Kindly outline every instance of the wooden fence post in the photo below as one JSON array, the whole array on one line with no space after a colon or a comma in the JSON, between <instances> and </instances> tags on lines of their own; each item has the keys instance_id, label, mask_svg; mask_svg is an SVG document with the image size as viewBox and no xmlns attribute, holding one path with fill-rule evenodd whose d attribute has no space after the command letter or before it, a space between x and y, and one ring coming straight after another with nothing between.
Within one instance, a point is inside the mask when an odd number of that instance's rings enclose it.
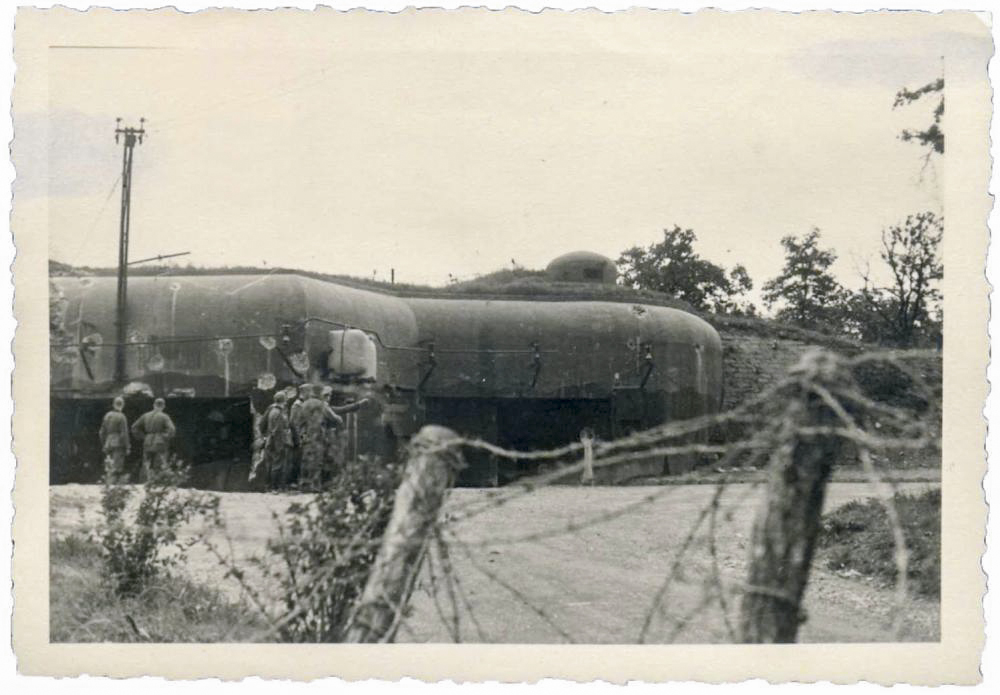
<instances>
[{"instance_id":1,"label":"wooden fence post","mask_svg":"<svg viewBox=\"0 0 1000 695\"><path fill-rule=\"evenodd\" d=\"M745 643L794 643L803 616L800 609L819 529L826 486L833 464L841 450L841 437L819 434L803 437L799 431L800 427L830 428L839 425L835 415L814 392L805 390L789 394L790 403L784 412L781 441L771 455L766 495L755 521L752 533L750 569L741 604L740 619L741 640ZM836 358L826 353L808 353L793 371L808 374L800 383L808 384L808 379L826 380L836 378Z\"/></svg>"},{"instance_id":2,"label":"wooden fence post","mask_svg":"<svg viewBox=\"0 0 1000 695\"><path fill-rule=\"evenodd\" d=\"M594 435L590 428L585 428L581 433L580 439L583 445L584 450L583 455L583 468L581 478L581 483L585 485L594 485L594 455L593 451Z\"/></svg>"},{"instance_id":3,"label":"wooden fence post","mask_svg":"<svg viewBox=\"0 0 1000 695\"><path fill-rule=\"evenodd\" d=\"M453 484L456 472L463 464L455 433L444 427L427 425L411 440L409 457L402 481L396 493L393 511L383 536L381 546L346 633L345 641L358 643L389 642L393 640L422 562L425 550L449 488Z\"/></svg>"}]
</instances>

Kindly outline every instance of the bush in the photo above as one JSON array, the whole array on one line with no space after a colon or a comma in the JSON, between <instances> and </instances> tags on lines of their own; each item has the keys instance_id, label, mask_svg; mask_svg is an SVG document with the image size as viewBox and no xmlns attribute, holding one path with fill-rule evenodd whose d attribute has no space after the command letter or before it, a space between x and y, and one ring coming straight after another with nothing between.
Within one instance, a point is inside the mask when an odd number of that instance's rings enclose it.
<instances>
[{"instance_id":1,"label":"bush","mask_svg":"<svg viewBox=\"0 0 1000 695\"><path fill-rule=\"evenodd\" d=\"M105 575L114 594L120 597L136 596L145 590L152 579L183 560L189 547L197 542L197 538L182 539L179 535L180 526L200 516L219 524L219 497L178 489L188 478L189 466L174 456L163 464L151 466L149 478L143 487L143 495L133 518L128 513L129 503L135 491L134 487L118 483L109 461L105 471L101 501L101 520L97 528L97 536L101 545Z\"/></svg>"},{"instance_id":2,"label":"bush","mask_svg":"<svg viewBox=\"0 0 1000 695\"><path fill-rule=\"evenodd\" d=\"M283 615L277 637L283 641L304 642L342 642L355 603L362 593L391 513L401 467L383 463L378 459L363 458L358 463L345 465L321 492L306 503L293 503L279 520L279 538L269 543L267 550L278 558L281 567L268 573L280 584Z\"/></svg>"},{"instance_id":3,"label":"bush","mask_svg":"<svg viewBox=\"0 0 1000 695\"><path fill-rule=\"evenodd\" d=\"M867 577L872 577L886 585L895 584L897 574L893 536L887 513L880 499L871 498L863 501L852 501L824 516L818 546L824 550L826 567L836 571L853 570ZM907 574L911 590L916 594L934 597L940 597L940 578L941 500L939 488L915 495L898 492L893 498L903 531L909 556Z\"/></svg>"},{"instance_id":4,"label":"bush","mask_svg":"<svg viewBox=\"0 0 1000 695\"><path fill-rule=\"evenodd\" d=\"M78 534L52 539L50 545L50 588L49 633L51 642L242 642L260 639L266 634L267 625L243 603L231 600L212 587L200 586L182 577L161 576L151 581L145 590L136 596L120 597L115 595L104 580L102 546Z\"/></svg>"}]
</instances>

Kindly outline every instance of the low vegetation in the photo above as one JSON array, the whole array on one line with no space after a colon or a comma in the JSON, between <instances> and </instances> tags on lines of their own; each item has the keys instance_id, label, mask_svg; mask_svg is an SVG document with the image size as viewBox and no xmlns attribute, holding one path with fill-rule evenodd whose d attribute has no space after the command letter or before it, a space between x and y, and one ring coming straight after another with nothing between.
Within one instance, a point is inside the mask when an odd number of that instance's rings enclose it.
<instances>
[{"instance_id":1,"label":"low vegetation","mask_svg":"<svg viewBox=\"0 0 1000 695\"><path fill-rule=\"evenodd\" d=\"M894 585L897 575L893 534L884 504L877 497L861 501L852 501L824 516L819 540L820 560L831 570L848 573L855 573L884 585ZM940 488L918 494L897 493L893 498L904 534L909 555L907 576L911 591L917 595L940 598L941 550L941 503Z\"/></svg>"},{"instance_id":2,"label":"low vegetation","mask_svg":"<svg viewBox=\"0 0 1000 695\"><path fill-rule=\"evenodd\" d=\"M275 515L279 533L267 543L267 556L252 561L269 586L277 587L277 602L263 595L248 579L247 568L237 566L217 553L228 569L228 576L235 578L254 602L259 616L271 625L271 638L284 642L342 642L349 626L353 609L365 586L391 513L400 470L398 466L363 457L356 463L348 463L315 495L290 505L284 515Z\"/></svg>"},{"instance_id":3,"label":"low vegetation","mask_svg":"<svg viewBox=\"0 0 1000 695\"><path fill-rule=\"evenodd\" d=\"M152 581L184 561L188 547L199 541L197 537L180 537L180 527L199 517L214 525L219 523L219 496L179 489L189 476L189 466L175 456L161 465L151 465L148 478L143 487L143 494L134 515L130 514L129 503L135 491L135 487L117 482L115 472L109 468L105 473L101 501L101 520L95 532L103 553L105 579L111 591L121 597L137 596L144 592Z\"/></svg>"},{"instance_id":4,"label":"low vegetation","mask_svg":"<svg viewBox=\"0 0 1000 695\"><path fill-rule=\"evenodd\" d=\"M405 283L390 283L362 277L333 274L290 268L265 268L250 266L233 266L213 267L152 265L139 267L129 273L135 276L161 275L194 276L258 274L291 274L402 297L434 297L475 298L507 297L512 299L523 298L577 301L602 301L640 303L669 307L696 313L689 303L667 294L653 290L635 289L619 285L603 285L591 283L558 281L550 279L544 270L519 268L499 270L466 280L456 281L440 287ZM63 276L114 276L117 270L110 267L75 267L50 259L49 264L50 277Z\"/></svg>"},{"instance_id":5,"label":"low vegetation","mask_svg":"<svg viewBox=\"0 0 1000 695\"><path fill-rule=\"evenodd\" d=\"M224 529L219 512L220 497L180 488L187 476L187 467L176 458L154 472L141 489L115 482L113 475L106 475L101 496L101 517L92 534L55 537L50 544L50 639L55 642L107 641L188 642L253 641L342 642L355 604L364 587L392 509L395 490L399 482L399 467L363 458L358 462L343 466L317 495L304 497L275 518L280 534L268 541L266 555L240 567L219 553L209 537L193 529L192 522L207 522L206 529ZM244 589L235 603L214 587L194 585L181 571L189 549L203 541ZM277 593L262 588L261 579Z\"/></svg>"},{"instance_id":6,"label":"low vegetation","mask_svg":"<svg viewBox=\"0 0 1000 695\"><path fill-rule=\"evenodd\" d=\"M56 642L108 641L121 642L168 642L247 641L264 632L265 626L241 604L227 600L213 588L200 586L170 571L185 561L187 550L199 540L198 535L180 533L183 526L197 519L219 525L219 496L179 489L188 477L189 467L176 457L150 468L148 479L140 489L121 483L109 460L103 482L99 523L90 536L73 535L52 539L50 546L50 640Z\"/></svg>"},{"instance_id":7,"label":"low vegetation","mask_svg":"<svg viewBox=\"0 0 1000 695\"><path fill-rule=\"evenodd\" d=\"M257 641L264 637L267 625L246 605L230 601L212 588L198 585L178 576L162 575L148 581L140 593L124 597L118 596L107 581L101 546L79 534L54 539L50 544L50 642L236 642Z\"/></svg>"}]
</instances>

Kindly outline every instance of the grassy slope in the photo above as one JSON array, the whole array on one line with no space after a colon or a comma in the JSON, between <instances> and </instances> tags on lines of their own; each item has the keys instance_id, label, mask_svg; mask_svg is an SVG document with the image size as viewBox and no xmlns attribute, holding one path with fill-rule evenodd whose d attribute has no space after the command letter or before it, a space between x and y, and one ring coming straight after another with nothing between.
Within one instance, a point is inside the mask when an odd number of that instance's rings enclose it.
<instances>
[{"instance_id":1,"label":"grassy slope","mask_svg":"<svg viewBox=\"0 0 1000 695\"><path fill-rule=\"evenodd\" d=\"M267 626L253 609L226 599L212 588L198 585L177 577L163 577L137 598L120 599L111 594L102 580L100 549L96 544L77 535L51 539L50 548L50 642L238 642L255 641L261 638ZM129 616L137 628L130 626Z\"/></svg>"},{"instance_id":2,"label":"grassy slope","mask_svg":"<svg viewBox=\"0 0 1000 695\"><path fill-rule=\"evenodd\" d=\"M837 571L854 571L885 585L893 584L897 575L894 556L895 548L887 514L880 500L875 497L860 501L852 501L824 516L819 543L821 554L820 560L830 569ZM941 499L939 488L915 495L897 493L894 498L909 553L907 574L911 590L916 594L938 598L940 594Z\"/></svg>"}]
</instances>

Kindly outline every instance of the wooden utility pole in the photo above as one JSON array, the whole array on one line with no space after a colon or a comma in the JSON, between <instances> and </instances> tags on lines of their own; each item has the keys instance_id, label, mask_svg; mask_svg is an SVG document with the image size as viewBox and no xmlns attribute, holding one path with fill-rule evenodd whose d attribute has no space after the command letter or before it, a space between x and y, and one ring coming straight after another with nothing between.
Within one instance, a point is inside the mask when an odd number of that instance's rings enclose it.
<instances>
[{"instance_id":1,"label":"wooden utility pole","mask_svg":"<svg viewBox=\"0 0 1000 695\"><path fill-rule=\"evenodd\" d=\"M122 127L120 118L116 118L115 143L123 142L122 189L119 242L119 255L117 285L116 324L117 333L114 378L116 382L123 383L127 380L126 367L126 348L128 323L127 306L127 278L130 208L132 177L133 152L136 144L141 144L144 134L144 118L140 118L140 128Z\"/></svg>"}]
</instances>

